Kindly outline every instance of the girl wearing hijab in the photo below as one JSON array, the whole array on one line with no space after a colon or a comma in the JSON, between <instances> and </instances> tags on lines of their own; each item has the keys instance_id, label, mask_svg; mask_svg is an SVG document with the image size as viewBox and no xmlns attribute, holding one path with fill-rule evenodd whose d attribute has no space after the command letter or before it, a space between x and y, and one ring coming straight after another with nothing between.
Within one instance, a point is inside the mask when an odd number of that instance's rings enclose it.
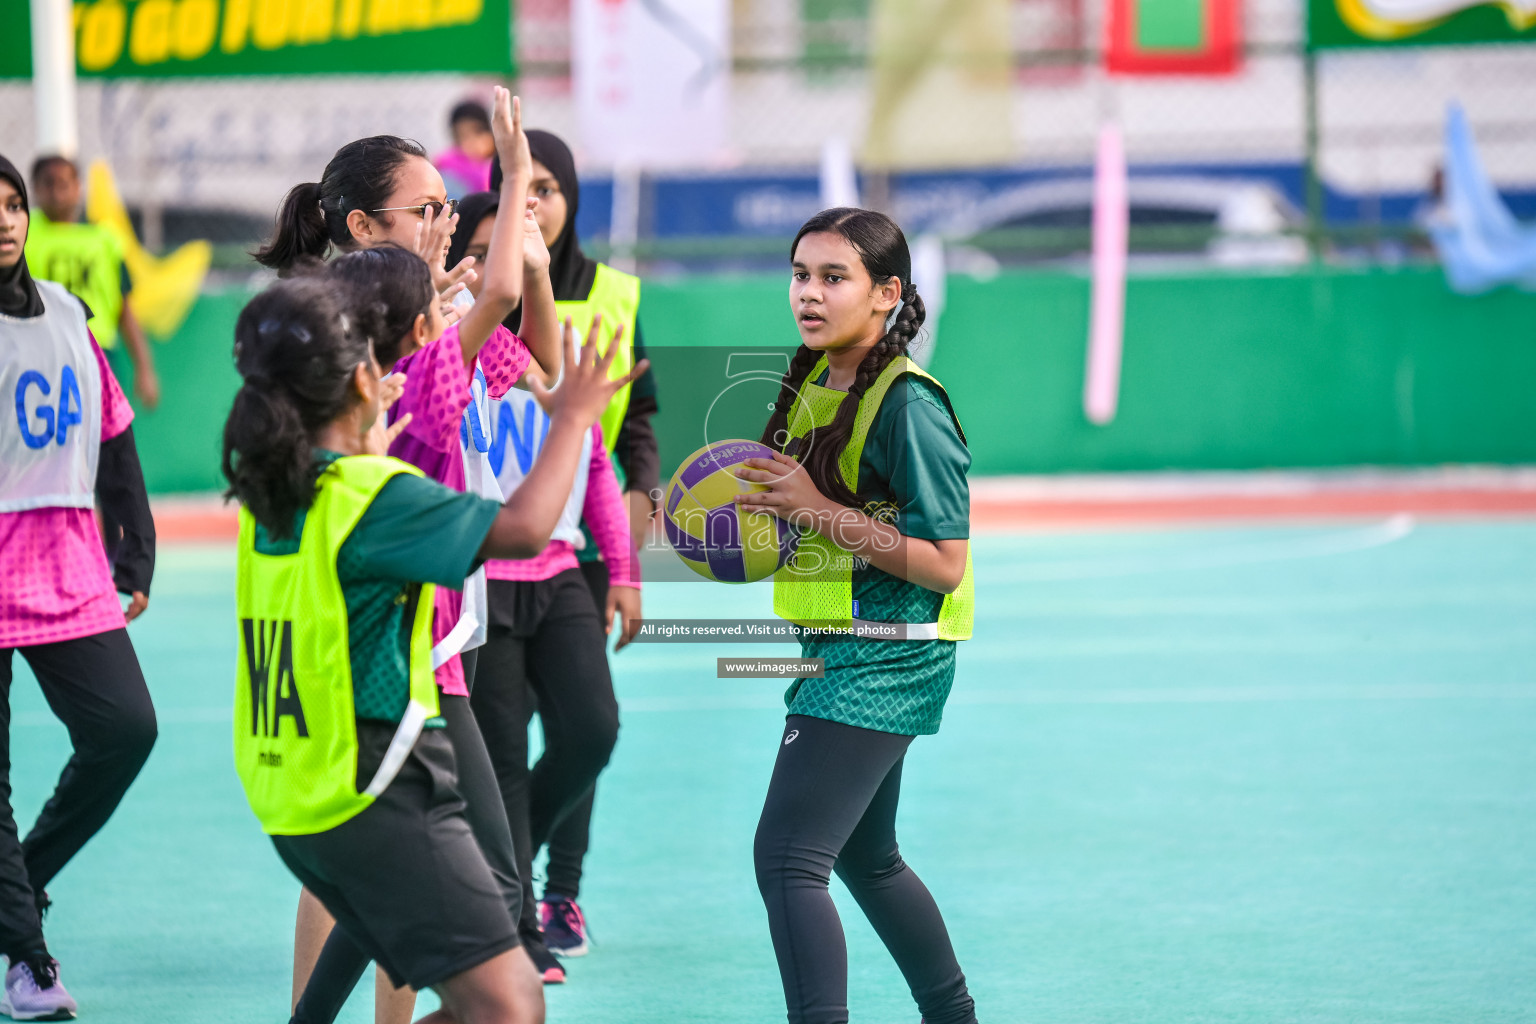
<instances>
[{"instance_id":1,"label":"girl wearing hijab","mask_svg":"<svg viewBox=\"0 0 1536 1024\"><path fill-rule=\"evenodd\" d=\"M605 651L605 626L618 611L626 623L623 647L641 614L635 559L624 499L600 427L594 426L585 440L582 464L551 542L534 559L489 561L490 621L495 640L488 643L474 701L489 711L487 746L493 750L523 878L527 876L551 814L585 796L608 759L617 737L618 713ZM509 496L521 489L540 456L551 421L542 407L544 390L529 376L534 392L513 389L494 402L481 445L502 491ZM449 252L477 259L497 213L493 193L466 196L460 225L463 232ZM566 971L543 944L533 894L525 887L520 927L523 941L547 982L563 982ZM611 578L606 619L602 618L575 554L589 544L589 536ZM528 723L537 705L543 724L546 751L531 774L528 768ZM604 324L596 318L592 330L601 332ZM608 352L621 351L610 341Z\"/></svg>"},{"instance_id":2,"label":"girl wearing hijab","mask_svg":"<svg viewBox=\"0 0 1536 1024\"><path fill-rule=\"evenodd\" d=\"M575 230L581 192L572 153L560 137L543 130L527 131L532 162L529 195L539 201L534 212L550 256L550 277L559 318L571 317L579 331L600 319L602 344L625 346L615 360L616 369L646 358L639 319L640 279L586 257ZM525 813L530 821L530 857L547 841L549 852L546 889L537 910L547 948L564 957L581 956L588 952L586 922L577 901L588 842L595 789L589 788L566 806L543 781L550 775L543 764L534 770L532 792L521 797L518 779L527 779L526 758L510 747L491 744L511 819ZM648 370L629 388L618 393L600 421L605 447L622 473L632 541L638 547L644 540L660 489L658 445L649 421L658 409L654 376ZM582 524L585 543L574 552L607 634L619 615L622 647L639 617L638 558L629 560L629 577L621 575L586 521ZM496 627L513 584L492 579L491 596L493 626L483 657L498 680L522 671L513 630ZM490 691L473 702L484 729L515 738L528 712L514 691L500 686L501 702ZM594 759L602 748L600 731L594 727L587 753ZM492 188L499 187L503 172L499 162L492 170ZM548 732L550 710L539 705ZM524 917L525 935L534 926ZM518 310L508 321L517 324Z\"/></svg>"},{"instance_id":3,"label":"girl wearing hijab","mask_svg":"<svg viewBox=\"0 0 1536 1024\"><path fill-rule=\"evenodd\" d=\"M51 708L68 729L74 750L55 790L25 840L19 840L9 798L9 730L0 731L0 951L8 959L0 1013L16 1019L71 1019L77 1011L44 940L41 916L49 901L44 887L108 820L142 767L157 736L154 708L125 626L146 608L154 562L154 528L131 429L132 411L87 326L88 309L60 285L32 279L24 254L31 213L23 177L9 161L0 156L0 393L18 414L0 417L0 701L8 702L16 651L29 663ZM122 525L122 537L108 559L92 510L97 502ZM131 595L126 615L115 592Z\"/></svg>"}]
</instances>

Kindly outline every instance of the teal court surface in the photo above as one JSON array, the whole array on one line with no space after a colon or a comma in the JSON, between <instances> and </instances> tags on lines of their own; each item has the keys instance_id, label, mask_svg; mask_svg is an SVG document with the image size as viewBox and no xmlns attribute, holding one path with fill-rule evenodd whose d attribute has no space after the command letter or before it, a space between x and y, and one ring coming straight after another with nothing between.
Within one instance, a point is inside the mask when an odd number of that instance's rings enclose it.
<instances>
[{"instance_id":1,"label":"teal court surface","mask_svg":"<svg viewBox=\"0 0 1536 1024\"><path fill-rule=\"evenodd\" d=\"M1396 521L981 536L975 542L979 613L940 735L918 740L907 762L900 827L905 855L939 897L986 1024L1191 1024L1197 1022L1424 1024L1536 1021L1536 520ZM231 549L166 545L149 614L131 629L160 712L160 744L116 818L53 885L49 938L86 1020L106 1024L278 1022L286 1020L295 886L245 806L229 758L234 641ZM718 655L793 655L790 647L659 645L629 648L614 660L624 714L620 744L601 784L584 898L597 945L548 993L550 1022L743 1024L784 1020L783 1003L752 870L751 839L782 723L781 682L714 679ZM23 827L34 817L66 755L66 738L21 667L13 696L14 797ZM849 937L854 1022L918 1024L901 980L857 910L833 881ZM645 609L653 617L767 617L769 589L699 583L650 586ZM371 1021L371 985L363 985L343 1020Z\"/></svg>"}]
</instances>

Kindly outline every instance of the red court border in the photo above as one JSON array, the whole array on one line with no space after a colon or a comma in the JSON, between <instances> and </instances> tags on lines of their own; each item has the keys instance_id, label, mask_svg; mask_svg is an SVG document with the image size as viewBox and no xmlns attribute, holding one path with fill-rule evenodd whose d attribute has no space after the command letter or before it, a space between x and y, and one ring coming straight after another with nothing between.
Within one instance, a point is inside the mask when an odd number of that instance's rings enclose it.
<instances>
[{"instance_id":1,"label":"red court border","mask_svg":"<svg viewBox=\"0 0 1536 1024\"><path fill-rule=\"evenodd\" d=\"M1313 492L1274 494L1209 493L1197 494L1020 497L988 494L985 486L972 495L971 523L978 532L1050 531L1242 521L1370 519L1406 514L1429 518L1536 518L1536 487L1493 488L1417 487L1363 487L1334 487ZM154 512L158 538L163 543L233 542L239 533L235 508L210 499L174 499L155 503Z\"/></svg>"}]
</instances>

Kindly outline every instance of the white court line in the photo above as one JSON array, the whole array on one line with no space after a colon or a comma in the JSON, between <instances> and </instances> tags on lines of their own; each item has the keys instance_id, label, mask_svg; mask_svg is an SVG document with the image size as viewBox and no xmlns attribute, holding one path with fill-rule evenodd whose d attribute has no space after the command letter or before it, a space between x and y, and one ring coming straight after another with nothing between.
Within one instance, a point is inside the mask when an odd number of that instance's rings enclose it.
<instances>
[{"instance_id":1,"label":"white court line","mask_svg":"<svg viewBox=\"0 0 1536 1024\"><path fill-rule=\"evenodd\" d=\"M1486 633L1463 633L1452 636L1420 633L1409 636L1382 638L1359 633L1321 635L1317 630L1266 636L1174 636L1092 637L1070 640L1028 637L1019 640L1006 652L972 654L966 657L966 666L1010 666L1024 661L1079 658L1109 658L1162 656L1180 658L1215 655L1313 656L1358 653L1376 655L1477 654L1494 651L1529 651L1536 643L1536 628L1492 630Z\"/></svg>"},{"instance_id":2,"label":"white court line","mask_svg":"<svg viewBox=\"0 0 1536 1024\"><path fill-rule=\"evenodd\" d=\"M1337 591L1291 598L1243 595L1191 598L1083 598L1017 599L978 609L979 619L1050 618L1124 618L1188 616L1215 617L1270 617L1281 614L1312 615L1363 611L1381 612L1438 608L1461 608L1494 605L1508 607L1536 604L1536 580L1515 585L1412 590Z\"/></svg>"},{"instance_id":3,"label":"white court line","mask_svg":"<svg viewBox=\"0 0 1536 1024\"><path fill-rule=\"evenodd\" d=\"M1282 497L1337 493L1379 493L1385 491L1478 491L1496 493L1536 492L1536 466L1465 465L1425 468L1355 467L1331 470L1173 471L995 476L979 477L970 481L972 497L990 501L1049 503L1053 501L1179 499L1195 497Z\"/></svg>"},{"instance_id":4,"label":"white court line","mask_svg":"<svg viewBox=\"0 0 1536 1024\"><path fill-rule=\"evenodd\" d=\"M1536 700L1536 684L1358 684L1335 686L1323 684L1249 687L1127 688L1104 690L1036 689L1002 690L955 690L947 704L952 706L1176 704L1279 703L1337 701L1508 700ZM741 710L784 709L783 699L775 694L722 694L713 696L628 698L621 700L621 713L664 713Z\"/></svg>"},{"instance_id":5,"label":"white court line","mask_svg":"<svg viewBox=\"0 0 1536 1024\"><path fill-rule=\"evenodd\" d=\"M949 706L1268 703L1335 701L1476 700L1536 700L1536 684L1472 685L1448 684L1357 684L1340 686L1300 684L1296 685L1252 687L1129 688L1091 691L1062 689L975 690L957 689L948 701ZM722 694L717 696L628 698L621 700L621 713L656 713L737 710L784 709L782 697L762 694Z\"/></svg>"},{"instance_id":6,"label":"white court line","mask_svg":"<svg viewBox=\"0 0 1536 1024\"><path fill-rule=\"evenodd\" d=\"M947 705L951 706L1179 704L1274 703L1353 701L1492 700L1536 700L1536 684L1429 684L1355 684L1339 686L1312 684L1252 687L1127 688L1104 690L1035 689L1003 690L955 690ZM705 696L666 696L621 698L621 713L681 713L707 711L784 710L782 695L776 694L721 694ZM233 710L228 708L157 708L160 724L213 724L228 728ZM32 727L60 724L50 713L31 712L15 716L12 726Z\"/></svg>"},{"instance_id":7,"label":"white court line","mask_svg":"<svg viewBox=\"0 0 1536 1024\"><path fill-rule=\"evenodd\" d=\"M1235 546L1153 558L1077 560L1028 564L1009 572L983 575L983 582L1028 582L1109 578L1139 574L1214 568L1321 557L1363 551L1393 543L1410 535L1416 527L1411 514L1397 514L1374 526L1330 533L1320 536Z\"/></svg>"},{"instance_id":8,"label":"white court line","mask_svg":"<svg viewBox=\"0 0 1536 1024\"><path fill-rule=\"evenodd\" d=\"M1536 684L1386 684L1315 684L1245 687L1133 688L1090 691L1051 689L956 691L951 697L949 705L1074 704L1278 703L1322 701L1375 701L1485 699L1502 700L1536 700Z\"/></svg>"}]
</instances>

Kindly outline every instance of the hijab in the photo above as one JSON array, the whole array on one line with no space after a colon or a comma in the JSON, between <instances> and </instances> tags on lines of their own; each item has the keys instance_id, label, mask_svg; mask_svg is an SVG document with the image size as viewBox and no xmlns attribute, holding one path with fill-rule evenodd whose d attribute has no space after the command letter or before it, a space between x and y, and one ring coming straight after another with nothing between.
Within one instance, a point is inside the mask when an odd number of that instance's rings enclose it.
<instances>
[{"instance_id":1,"label":"hijab","mask_svg":"<svg viewBox=\"0 0 1536 1024\"><path fill-rule=\"evenodd\" d=\"M565 198L567 209L565 223L550 250L551 260L549 272L555 300L560 301L584 301L589 295L595 279L597 264L583 253L574 227L579 206L579 184L571 150L558 136L546 131L534 129L526 132L532 158L546 167L558 183ZM498 160L492 171L491 189L499 190L503 176Z\"/></svg>"},{"instance_id":2,"label":"hijab","mask_svg":"<svg viewBox=\"0 0 1536 1024\"><path fill-rule=\"evenodd\" d=\"M499 205L499 192L481 191L468 194L460 200L456 209L459 220L451 239L445 264L449 268L455 267L464 259L469 245L480 223L486 217L495 215Z\"/></svg>"},{"instance_id":3,"label":"hijab","mask_svg":"<svg viewBox=\"0 0 1536 1024\"><path fill-rule=\"evenodd\" d=\"M30 274L24 252L25 240L22 236L23 254L16 264L8 268L0 268L0 313L17 318L30 318L42 315L44 307L41 295ZM24 208L28 210L30 226L30 210L24 178L10 161L0 155L0 178L9 182L20 195Z\"/></svg>"}]
</instances>

